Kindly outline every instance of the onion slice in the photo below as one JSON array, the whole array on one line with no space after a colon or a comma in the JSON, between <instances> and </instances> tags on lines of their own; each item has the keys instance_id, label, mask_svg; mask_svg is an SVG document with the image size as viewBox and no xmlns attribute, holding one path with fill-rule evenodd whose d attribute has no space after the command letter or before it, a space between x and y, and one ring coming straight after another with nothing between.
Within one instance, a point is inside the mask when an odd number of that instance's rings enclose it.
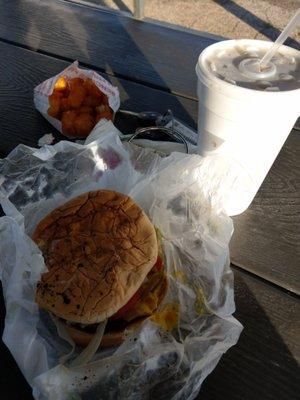
<instances>
[{"instance_id":1,"label":"onion slice","mask_svg":"<svg viewBox=\"0 0 300 400\"><path fill-rule=\"evenodd\" d=\"M70 363L70 367L77 367L88 363L93 357L99 348L105 329L107 323L107 319L101 322L100 322L92 339L86 348Z\"/></svg>"},{"instance_id":2,"label":"onion slice","mask_svg":"<svg viewBox=\"0 0 300 400\"><path fill-rule=\"evenodd\" d=\"M67 360L71 357L74 351L76 346L75 343L67 331L63 323L57 317L50 313L50 315L53 321L56 326L58 335L63 339L68 342L71 346L71 348L70 352L60 357L59 360L61 364L65 364Z\"/></svg>"}]
</instances>

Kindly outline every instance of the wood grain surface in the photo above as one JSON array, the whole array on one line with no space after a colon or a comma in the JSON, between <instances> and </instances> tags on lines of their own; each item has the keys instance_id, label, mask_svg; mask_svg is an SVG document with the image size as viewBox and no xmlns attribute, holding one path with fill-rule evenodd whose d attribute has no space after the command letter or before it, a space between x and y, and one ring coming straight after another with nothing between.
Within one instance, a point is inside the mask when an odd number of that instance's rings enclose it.
<instances>
[{"instance_id":1,"label":"wood grain surface","mask_svg":"<svg viewBox=\"0 0 300 400\"><path fill-rule=\"evenodd\" d=\"M300 275L299 271L300 263L300 138L299 132L293 131L282 149L248 210L242 214L233 218L235 231L230 246L232 262L237 265L295 293L300 294Z\"/></svg>"},{"instance_id":2,"label":"wood grain surface","mask_svg":"<svg viewBox=\"0 0 300 400\"><path fill-rule=\"evenodd\" d=\"M289 137L252 204L246 212L234 218L235 231L231 243L231 263L250 271L298 294L300 287L298 272L300 246L299 233L300 173L299 161L300 147L300 135L295 131ZM0 157L5 157L17 144L22 143L35 147L39 138L46 133L54 133L57 141L64 138L34 109L33 100L33 88L40 82L64 69L68 64L67 62L4 43L0 43L0 52L6 56L0 59L0 118L1 124L0 139ZM197 102L167 93L125 80L109 77L113 84L119 87L123 108L131 110L150 110L163 111L170 108L174 111L175 115L190 125L195 127L197 116ZM116 125L123 131L128 133L136 127L133 120L120 117L116 119Z\"/></svg>"},{"instance_id":3,"label":"wood grain surface","mask_svg":"<svg viewBox=\"0 0 300 400\"><path fill-rule=\"evenodd\" d=\"M134 81L154 86L174 93L196 98L196 79L195 66L200 52L209 45L215 42L214 39L136 20L113 12L106 12L58 0L17 0L9 2L5 0L0 0L0 38L21 43L33 49L42 51L72 60L76 59L108 73L128 78Z\"/></svg>"},{"instance_id":4,"label":"wood grain surface","mask_svg":"<svg viewBox=\"0 0 300 400\"><path fill-rule=\"evenodd\" d=\"M249 276L242 272L235 271L235 292L236 310L235 317L245 326L238 343L223 356L217 367L204 383L198 399L213 400L292 400L299 399L300 387L299 374L300 348L299 344L300 326L300 305L299 300Z\"/></svg>"},{"instance_id":5,"label":"wood grain surface","mask_svg":"<svg viewBox=\"0 0 300 400\"><path fill-rule=\"evenodd\" d=\"M235 316L244 326L239 342L224 355L216 368L208 377L203 385L198 400L297 400L300 392L299 370L300 350L299 346L300 324L299 320L300 308L299 301L292 297L261 282L256 278L251 278L245 273L235 271L236 306L237 310ZM5 389L6 396L4 400L32 400L30 389L23 377L9 352L1 341L0 348L0 370L5 372L0 375L0 386ZM0 321L3 321L3 304L0 303ZM0 334L3 328L2 324Z\"/></svg>"}]
</instances>

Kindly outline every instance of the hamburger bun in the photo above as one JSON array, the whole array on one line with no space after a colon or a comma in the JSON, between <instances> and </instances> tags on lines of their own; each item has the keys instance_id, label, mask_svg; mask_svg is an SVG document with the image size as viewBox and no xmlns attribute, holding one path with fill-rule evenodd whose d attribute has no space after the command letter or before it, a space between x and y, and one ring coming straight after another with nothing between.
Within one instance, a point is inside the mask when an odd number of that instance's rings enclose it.
<instances>
[{"instance_id":1,"label":"hamburger bun","mask_svg":"<svg viewBox=\"0 0 300 400\"><path fill-rule=\"evenodd\" d=\"M100 190L86 193L71 200L54 210L39 223L33 234L33 239L42 251L48 271L44 273L37 285L36 300L40 307L71 323L92 324L98 323L115 314L136 292L157 260L158 252L157 239L155 229L147 216L139 206L128 196L111 190Z\"/></svg>"},{"instance_id":2,"label":"hamburger bun","mask_svg":"<svg viewBox=\"0 0 300 400\"><path fill-rule=\"evenodd\" d=\"M143 321L147 318L145 316L144 318L140 318L128 324L126 328L122 328L117 330L112 330L104 333L101 342L101 347L104 348L119 346L124 340L126 335L138 329ZM69 325L65 323L64 326L68 333L75 343L83 347L88 346L94 335L93 333L90 333L76 327Z\"/></svg>"},{"instance_id":3,"label":"hamburger bun","mask_svg":"<svg viewBox=\"0 0 300 400\"><path fill-rule=\"evenodd\" d=\"M120 345L128 334L136 331L145 320L149 318L148 316L142 316L144 317L139 317L129 322L117 329L106 329L103 335L101 342L101 348L114 347ZM77 326L71 325L64 322L64 326L68 333L75 343L83 347L85 347L89 344L95 334ZM157 292L158 296L157 307L153 310L151 314L156 311L165 296L168 286L168 282L166 276L167 275L163 275Z\"/></svg>"}]
</instances>

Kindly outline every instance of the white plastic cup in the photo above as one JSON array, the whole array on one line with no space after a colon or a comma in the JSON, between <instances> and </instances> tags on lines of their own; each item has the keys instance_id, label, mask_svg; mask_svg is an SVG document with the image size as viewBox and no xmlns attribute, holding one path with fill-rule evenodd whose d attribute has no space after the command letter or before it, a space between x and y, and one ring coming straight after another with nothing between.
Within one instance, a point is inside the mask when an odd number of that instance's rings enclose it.
<instances>
[{"instance_id":1,"label":"white plastic cup","mask_svg":"<svg viewBox=\"0 0 300 400\"><path fill-rule=\"evenodd\" d=\"M200 54L196 68L198 79L198 85L197 90L199 103L198 114L199 152L202 156L215 155L221 156L230 163L240 181L244 181L244 186L240 188L240 192L232 193L231 202L227 206L227 214L236 215L241 213L247 209L272 165L300 113L300 89L285 91L264 91L245 88L234 85L218 78L208 69L206 61L218 50L225 50L237 45L251 46L266 50L272 46L272 42L242 39L218 42L208 47ZM288 56L299 57L300 52L287 46L281 46L280 52ZM246 177L241 180L242 176Z\"/></svg>"}]
</instances>

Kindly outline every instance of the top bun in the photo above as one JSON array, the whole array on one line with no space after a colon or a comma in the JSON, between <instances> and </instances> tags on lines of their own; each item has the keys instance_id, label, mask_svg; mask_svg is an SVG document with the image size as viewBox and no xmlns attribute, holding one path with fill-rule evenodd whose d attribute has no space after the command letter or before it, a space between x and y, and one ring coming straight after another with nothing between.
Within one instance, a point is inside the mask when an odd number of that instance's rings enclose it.
<instances>
[{"instance_id":1,"label":"top bun","mask_svg":"<svg viewBox=\"0 0 300 400\"><path fill-rule=\"evenodd\" d=\"M127 303L140 286L157 259L158 249L155 229L142 209L128 196L114 191L106 190L99 190L90 192L77 197L52 211L38 225L33 235L33 239L42 251L48 270L41 278L37 285L36 300L40 307L50 311L57 316L74 323L90 324L99 322L111 316Z\"/></svg>"}]
</instances>

